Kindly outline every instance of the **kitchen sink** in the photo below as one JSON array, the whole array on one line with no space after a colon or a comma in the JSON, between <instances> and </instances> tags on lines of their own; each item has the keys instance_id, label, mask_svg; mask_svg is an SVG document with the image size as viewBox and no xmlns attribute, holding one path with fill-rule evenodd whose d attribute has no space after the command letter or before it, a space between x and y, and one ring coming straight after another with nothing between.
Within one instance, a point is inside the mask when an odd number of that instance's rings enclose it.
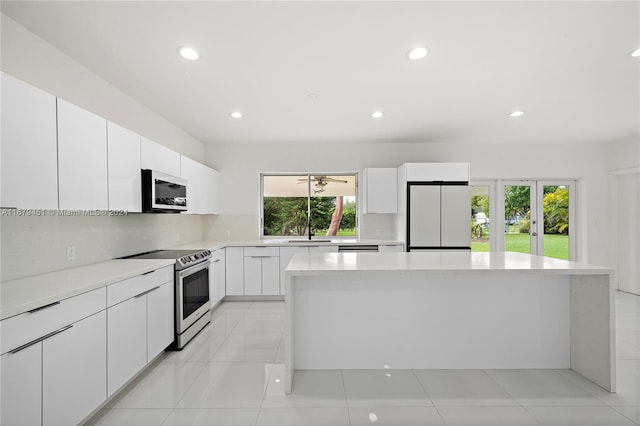
<instances>
[{"instance_id":1,"label":"kitchen sink","mask_svg":"<svg viewBox=\"0 0 640 426\"><path fill-rule=\"evenodd\" d=\"M287 242L292 243L329 243L333 241L329 239L322 239L306 240L299 239L295 240L290 240Z\"/></svg>"}]
</instances>

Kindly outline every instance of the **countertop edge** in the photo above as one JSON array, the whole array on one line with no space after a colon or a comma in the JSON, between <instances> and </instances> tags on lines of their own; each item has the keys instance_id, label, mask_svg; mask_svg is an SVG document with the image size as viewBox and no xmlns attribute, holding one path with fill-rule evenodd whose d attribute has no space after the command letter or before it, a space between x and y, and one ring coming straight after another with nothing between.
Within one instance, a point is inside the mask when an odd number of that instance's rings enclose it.
<instances>
[{"instance_id":1,"label":"countertop edge","mask_svg":"<svg viewBox=\"0 0 640 426\"><path fill-rule=\"evenodd\" d=\"M2 305L0 309L0 321L26 312L33 309L98 289L145 273L154 270L173 265L176 261L169 259L137 260L115 259L64 270L51 272L4 282L0 283L0 291L2 295ZM28 290L20 295L18 288ZM27 296L35 293L42 293L34 297ZM87 278L83 278L82 274L86 274ZM13 302L12 297L18 300ZM4 306L6 302L10 306ZM9 301L5 302L8 296Z\"/></svg>"}]
</instances>

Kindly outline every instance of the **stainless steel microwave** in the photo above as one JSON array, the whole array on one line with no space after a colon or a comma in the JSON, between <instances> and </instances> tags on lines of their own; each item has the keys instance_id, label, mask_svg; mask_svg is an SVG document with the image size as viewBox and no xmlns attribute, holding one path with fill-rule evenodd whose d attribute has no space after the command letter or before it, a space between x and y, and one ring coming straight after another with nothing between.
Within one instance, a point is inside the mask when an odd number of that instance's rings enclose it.
<instances>
[{"instance_id":1,"label":"stainless steel microwave","mask_svg":"<svg viewBox=\"0 0 640 426\"><path fill-rule=\"evenodd\" d=\"M148 169L141 170L142 176L142 209L143 213L179 213L183 211L187 211L188 206L187 199L187 180Z\"/></svg>"}]
</instances>

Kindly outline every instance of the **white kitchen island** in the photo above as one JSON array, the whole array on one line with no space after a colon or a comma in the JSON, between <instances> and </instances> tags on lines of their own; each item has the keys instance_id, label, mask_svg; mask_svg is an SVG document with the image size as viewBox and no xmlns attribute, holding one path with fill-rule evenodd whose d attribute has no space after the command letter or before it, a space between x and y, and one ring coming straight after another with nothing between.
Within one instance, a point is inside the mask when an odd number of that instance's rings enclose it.
<instances>
[{"instance_id":1,"label":"white kitchen island","mask_svg":"<svg viewBox=\"0 0 640 426\"><path fill-rule=\"evenodd\" d=\"M342 369L571 369L610 391L615 392L615 330L613 269L518 253L416 252L410 253L334 253L294 255L286 270L286 305L288 320L286 355L287 391L291 392L294 370Z\"/></svg>"}]
</instances>

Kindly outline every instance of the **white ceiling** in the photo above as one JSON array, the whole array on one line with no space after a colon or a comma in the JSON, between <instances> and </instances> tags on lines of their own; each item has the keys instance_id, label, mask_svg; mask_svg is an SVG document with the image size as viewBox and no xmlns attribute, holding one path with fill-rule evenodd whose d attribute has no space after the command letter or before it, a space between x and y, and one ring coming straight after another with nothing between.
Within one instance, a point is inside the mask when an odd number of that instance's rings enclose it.
<instances>
[{"instance_id":1,"label":"white ceiling","mask_svg":"<svg viewBox=\"0 0 640 426\"><path fill-rule=\"evenodd\" d=\"M280 142L350 143L355 142L607 142L638 137L640 125L640 59L628 55L640 46L640 2L577 1L561 2L515 1L334 2L94 1L2 1L3 12L104 78L205 143ZM177 46L190 45L200 50L201 60L191 63L176 55ZM422 61L410 62L404 54L417 43L426 45L431 53ZM506 115L517 108L527 112L517 120ZM384 110L385 116L377 121L369 116L373 110ZM244 113L244 119L232 119L228 114L235 109Z\"/></svg>"}]
</instances>

